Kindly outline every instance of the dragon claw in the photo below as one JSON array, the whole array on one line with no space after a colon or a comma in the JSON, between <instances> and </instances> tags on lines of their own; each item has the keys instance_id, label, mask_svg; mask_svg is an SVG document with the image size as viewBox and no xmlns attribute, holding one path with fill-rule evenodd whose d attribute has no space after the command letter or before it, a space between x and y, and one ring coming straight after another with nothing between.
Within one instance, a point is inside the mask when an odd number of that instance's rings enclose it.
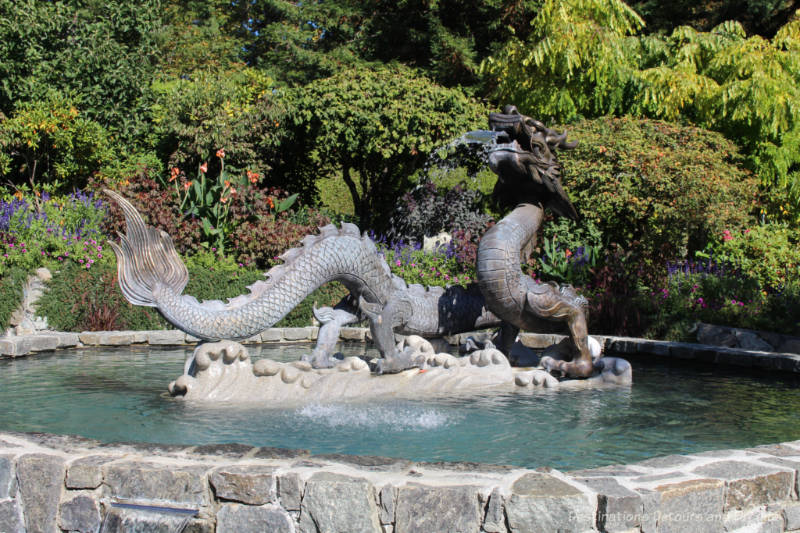
<instances>
[{"instance_id":1,"label":"dragon claw","mask_svg":"<svg viewBox=\"0 0 800 533\"><path fill-rule=\"evenodd\" d=\"M416 350L410 347L406 347L402 352L397 352L391 356L388 356L378 361L376 365L376 375L398 373L409 369L421 367L421 362L417 356Z\"/></svg>"},{"instance_id":2,"label":"dragon claw","mask_svg":"<svg viewBox=\"0 0 800 533\"><path fill-rule=\"evenodd\" d=\"M550 373L559 377L582 378L589 378L594 372L594 365L589 361L582 359L576 359L572 361L568 361L558 360L548 356L544 356L540 362L541 366Z\"/></svg>"}]
</instances>

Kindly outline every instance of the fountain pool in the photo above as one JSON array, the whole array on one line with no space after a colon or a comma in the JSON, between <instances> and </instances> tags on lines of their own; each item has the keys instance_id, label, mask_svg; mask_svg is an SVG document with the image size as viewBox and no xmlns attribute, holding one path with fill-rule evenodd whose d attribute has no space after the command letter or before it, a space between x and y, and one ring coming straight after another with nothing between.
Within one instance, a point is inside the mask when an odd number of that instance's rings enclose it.
<instances>
[{"instance_id":1,"label":"fountain pool","mask_svg":"<svg viewBox=\"0 0 800 533\"><path fill-rule=\"evenodd\" d=\"M467 461L535 467L546 466L569 470L632 462L656 456L699 452L712 449L745 447L800 438L800 388L796 377L754 376L715 372L709 367L642 363L633 358L635 386L614 389L540 391L533 393L415 401L391 399L358 403L323 403L288 409L188 403L168 396L165 385L180 373L191 348L160 348L139 346L113 349L87 349L1 362L0 431L41 432L80 435L106 442L141 441L157 443L194 444L239 442L252 445L307 449L313 452L391 456L423 461ZM262 348L250 346L251 357L291 361L310 350L310 344ZM346 355L373 355L362 344L345 345Z\"/></svg>"}]
</instances>

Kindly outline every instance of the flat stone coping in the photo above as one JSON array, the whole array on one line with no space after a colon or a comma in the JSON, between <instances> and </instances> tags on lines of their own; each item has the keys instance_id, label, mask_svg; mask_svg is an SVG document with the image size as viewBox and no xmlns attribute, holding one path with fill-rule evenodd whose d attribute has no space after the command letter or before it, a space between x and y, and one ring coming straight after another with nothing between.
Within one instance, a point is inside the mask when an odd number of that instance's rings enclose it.
<instances>
[{"instance_id":1,"label":"flat stone coping","mask_svg":"<svg viewBox=\"0 0 800 533\"><path fill-rule=\"evenodd\" d=\"M429 463L382 457L312 454L306 451L231 444L195 446L126 443L106 444L80 437L0 432L0 531L98 531L147 531L156 531L156 525L172 524L176 531L212 533L359 531L379 533L436 532L512 533L516 532L587 531L620 532L701 531L774 532L800 530L800 503L797 496L800 467L800 441L742 449L660 457L636 463L569 472L469 463Z\"/></svg>"},{"instance_id":2,"label":"flat stone coping","mask_svg":"<svg viewBox=\"0 0 800 533\"><path fill-rule=\"evenodd\" d=\"M628 358L643 356L653 356L680 360L793 373L800 373L800 354L767 352L691 343L652 340L636 338L593 335L602 344L605 354ZM74 333L54 332L41 332L33 335L11 336L0 337L0 358L17 357L56 349L94 346L163 345L193 345L200 340L179 330L152 330L148 331L105 331ZM316 340L319 328L310 326L295 328L271 328L242 342L245 344L307 342ZM519 338L523 344L531 348L545 348L564 339L565 335L522 333ZM341 341L370 341L371 336L368 328L347 327L340 330ZM473 332L446 337L446 341L454 345L461 344Z\"/></svg>"}]
</instances>

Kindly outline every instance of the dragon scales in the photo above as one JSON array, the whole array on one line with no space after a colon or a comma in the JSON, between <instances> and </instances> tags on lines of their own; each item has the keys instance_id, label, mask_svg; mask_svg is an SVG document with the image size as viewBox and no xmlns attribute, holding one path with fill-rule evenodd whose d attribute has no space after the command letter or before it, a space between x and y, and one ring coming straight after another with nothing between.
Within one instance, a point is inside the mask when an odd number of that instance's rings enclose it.
<instances>
[{"instance_id":1,"label":"dragon scales","mask_svg":"<svg viewBox=\"0 0 800 533\"><path fill-rule=\"evenodd\" d=\"M118 260L118 278L122 293L132 304L155 307L175 326L199 338L210 341L248 338L275 324L320 285L334 280L342 283L351 294L334 308L315 310L316 317L323 322L317 346L309 360L317 368L333 367L332 353L340 326L365 316L369 319L373 338L383 358L378 364L377 373L395 372L418 365L411 350L397 350L393 333L436 337L502 325L501 349L507 354L518 330L554 331L568 324L575 355L571 362L552 362L552 368L572 377L585 377L593 373L584 312L585 302L569 287L535 283L521 272L520 263L532 250L544 206L566 216L577 216L559 182L559 167L554 154L555 148L570 148L565 139L509 106L503 114L490 114L490 125L510 142L499 144L490 154L490 166L499 174L494 196L505 206L511 197L523 202L485 234L478 248L478 285L441 288L409 285L393 274L371 240L351 224L324 226L318 235L308 235L300 247L289 250L280 257L285 261L266 273L267 279L250 285L250 293L227 301L200 301L182 292L189 278L168 234L147 225L134 207L116 192L106 191L122 208L128 228L119 244L111 243Z\"/></svg>"}]
</instances>

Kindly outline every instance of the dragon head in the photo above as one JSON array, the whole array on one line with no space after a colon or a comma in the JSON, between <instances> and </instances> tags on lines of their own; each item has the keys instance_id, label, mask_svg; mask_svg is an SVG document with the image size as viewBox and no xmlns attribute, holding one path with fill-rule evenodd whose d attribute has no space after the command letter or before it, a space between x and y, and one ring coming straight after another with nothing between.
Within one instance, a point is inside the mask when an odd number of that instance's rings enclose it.
<instances>
[{"instance_id":1,"label":"dragon head","mask_svg":"<svg viewBox=\"0 0 800 533\"><path fill-rule=\"evenodd\" d=\"M539 204L550 209L559 215L574 219L579 218L577 213L561 185L561 166L556 155L556 149L571 149L577 146L577 142L566 142L567 132L559 133L546 127L543 123L530 117L520 114L515 106L509 105L504 108L503 113L490 113L489 118L490 129L498 132L497 143L489 152L489 166L499 177L493 193L494 199L503 207L513 207L522 203Z\"/></svg>"}]
</instances>

